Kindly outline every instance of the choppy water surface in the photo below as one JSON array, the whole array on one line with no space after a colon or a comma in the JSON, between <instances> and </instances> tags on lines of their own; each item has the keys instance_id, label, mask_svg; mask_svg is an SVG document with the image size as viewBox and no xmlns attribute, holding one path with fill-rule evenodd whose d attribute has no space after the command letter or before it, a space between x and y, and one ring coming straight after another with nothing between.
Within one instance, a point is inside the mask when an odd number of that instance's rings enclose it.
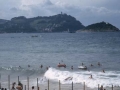
<instances>
[{"instance_id":1,"label":"choppy water surface","mask_svg":"<svg viewBox=\"0 0 120 90\"><path fill-rule=\"evenodd\" d=\"M46 83L46 80L49 79L53 81L56 81L61 80L62 85L63 84L71 84L72 80L75 83L81 83L86 82L87 86L91 87L91 88L95 87L99 84L106 86L112 85L112 84L116 85L120 85L120 59L120 33L118 32L99 32L95 33L40 33L22 34L24 33L18 34L0 34L0 65L1 81L7 81L7 75L11 75L12 80L17 80L17 76L20 76L21 80L25 80L28 76L32 78L32 79L37 78L39 78L39 83ZM88 70L84 70L78 69L79 68L77 67L82 65L83 62L85 66L87 66ZM61 63L66 64L67 68L59 68L57 67L58 63ZM96 65L99 61L102 65L100 66ZM90 75L92 75L94 79L89 79ZM47 70L46 71L46 67L50 67L49 66L51 67ZM41 63L43 66L43 68L40 68ZM103 68L105 71L105 73L102 72ZM73 70L72 71L71 66L73 66ZM93 66L92 67L89 65L93 64ZM30 65L30 67L27 66Z\"/></svg>"}]
</instances>

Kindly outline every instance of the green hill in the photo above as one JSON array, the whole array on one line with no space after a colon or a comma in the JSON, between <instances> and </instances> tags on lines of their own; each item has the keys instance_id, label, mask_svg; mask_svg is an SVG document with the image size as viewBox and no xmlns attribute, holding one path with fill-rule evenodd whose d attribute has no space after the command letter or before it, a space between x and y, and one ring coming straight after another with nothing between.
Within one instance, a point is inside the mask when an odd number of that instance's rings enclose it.
<instances>
[{"instance_id":1,"label":"green hill","mask_svg":"<svg viewBox=\"0 0 120 90\"><path fill-rule=\"evenodd\" d=\"M104 22L101 22L93 24L87 26L83 29L82 30L82 31L95 32L109 32L120 31L118 28L109 23Z\"/></svg>"},{"instance_id":2,"label":"green hill","mask_svg":"<svg viewBox=\"0 0 120 90\"><path fill-rule=\"evenodd\" d=\"M68 31L73 32L75 32L80 29L84 28L84 27L81 22L77 20L73 17L69 15L65 14L60 14L56 15L47 17L42 17L40 16L31 18L27 18L23 16L17 17L15 17L5 23L0 24L0 32L13 33L19 33L21 32L26 33L30 33L34 32L38 33L43 32L62 32L70 30Z\"/></svg>"},{"instance_id":3,"label":"green hill","mask_svg":"<svg viewBox=\"0 0 120 90\"><path fill-rule=\"evenodd\" d=\"M23 16L15 17L10 20L8 20L0 19L0 33L22 33L20 32L25 33L33 33L50 32L68 32L68 31L72 33L77 32L75 31L82 32L80 31L85 32L107 32L120 31L118 28L109 23L104 22L96 23L89 25L85 27L81 22L77 20L73 17L69 15L65 14L61 14L63 13L52 16L42 16L44 17L40 16L31 18L27 18Z\"/></svg>"}]
</instances>

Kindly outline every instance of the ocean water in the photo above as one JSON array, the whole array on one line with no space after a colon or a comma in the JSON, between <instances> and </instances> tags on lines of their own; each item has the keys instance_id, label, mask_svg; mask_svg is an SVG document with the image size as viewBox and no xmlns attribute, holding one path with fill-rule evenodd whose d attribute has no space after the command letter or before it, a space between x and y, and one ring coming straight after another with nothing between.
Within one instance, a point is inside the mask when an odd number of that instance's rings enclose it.
<instances>
[{"instance_id":1,"label":"ocean water","mask_svg":"<svg viewBox=\"0 0 120 90\"><path fill-rule=\"evenodd\" d=\"M7 84L8 80L8 75L10 75L11 79L10 79L12 84L13 81L17 81L17 77L19 76L21 81L22 82L26 81L28 76L32 82L32 83L36 85L36 78L40 79L39 80L39 84L45 84L47 83L47 79L49 79L54 82L58 82L58 80L60 80L62 84L71 84L71 82L76 83L81 83L81 85L84 81L88 87L93 88L97 87L99 85L98 84L106 86L110 86L112 85L119 86L120 84L119 79L120 81L120 32L96 32L98 33L92 32L93 33L88 32L90 33L29 33L31 34L26 33L22 33L16 34L17 33L7 34L0 34L0 71L1 77L0 81L3 85ZM82 65L82 62L86 67L87 65L88 70L83 70L77 68ZM66 64L66 68L60 67L62 68L57 67L58 63ZM93 79L89 79L90 75L92 75ZM98 66L98 62L100 62L101 66ZM102 70L105 70L105 73L102 72ZM71 69L71 66L73 66L73 69ZM42 69L40 66L43 65ZM45 68L49 67L48 70ZM92 64L93 66L90 65Z\"/></svg>"}]
</instances>

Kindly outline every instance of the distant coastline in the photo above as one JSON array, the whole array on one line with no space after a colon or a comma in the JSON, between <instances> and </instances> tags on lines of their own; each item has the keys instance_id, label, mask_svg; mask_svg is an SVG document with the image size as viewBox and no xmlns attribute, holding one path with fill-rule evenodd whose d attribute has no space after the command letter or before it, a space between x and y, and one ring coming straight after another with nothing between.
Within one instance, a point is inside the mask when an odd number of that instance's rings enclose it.
<instances>
[{"instance_id":1,"label":"distant coastline","mask_svg":"<svg viewBox=\"0 0 120 90\"><path fill-rule=\"evenodd\" d=\"M31 18L27 18L23 16L15 17L10 20L8 20L0 19L0 33L48 33L59 32L68 33L85 32L113 32L120 31L118 28L107 22L102 22L96 23L86 26L85 27L82 23L72 16L66 14L60 13L62 14L58 14L53 16L46 17L45 15L44 17L40 16Z\"/></svg>"}]
</instances>

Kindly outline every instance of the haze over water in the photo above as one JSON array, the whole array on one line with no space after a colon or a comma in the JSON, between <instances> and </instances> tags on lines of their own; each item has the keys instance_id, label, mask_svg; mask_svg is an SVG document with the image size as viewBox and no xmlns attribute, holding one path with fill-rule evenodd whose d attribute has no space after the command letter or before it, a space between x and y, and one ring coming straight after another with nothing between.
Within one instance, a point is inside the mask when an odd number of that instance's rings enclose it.
<instances>
[{"instance_id":1,"label":"haze over water","mask_svg":"<svg viewBox=\"0 0 120 90\"><path fill-rule=\"evenodd\" d=\"M31 77L32 79L37 78L39 78L39 83L46 83L46 78L56 82L56 81L61 80L62 85L63 84L71 84L72 80L75 83L81 83L86 82L87 86L92 88L97 87L98 84L101 84L105 86L116 85L116 86L120 85L120 81L119 83L120 77L120 46L120 33L118 32L99 32L95 33L91 32L93 33L33 33L29 34L25 33L15 34L1 34L0 37L0 65L1 81L7 81L7 75L11 75L11 77L14 81L19 75L22 80L25 80L27 76ZM82 65L83 62L88 68L89 70L81 70L77 67ZM60 63L64 63L68 66L65 68L58 68L57 66L60 61ZM103 66L98 66L97 64L99 61L102 65ZM92 73L93 79L89 79L89 78ZM72 79L64 80L69 77L72 77ZM40 67L41 63L43 66L42 70ZM46 71L46 67L50 67L49 66L51 67L47 70ZM105 71L105 73L102 72L103 68ZM89 66L93 63L93 67ZM71 66L73 66L73 70L71 70ZM30 65L30 67L27 66Z\"/></svg>"}]
</instances>

